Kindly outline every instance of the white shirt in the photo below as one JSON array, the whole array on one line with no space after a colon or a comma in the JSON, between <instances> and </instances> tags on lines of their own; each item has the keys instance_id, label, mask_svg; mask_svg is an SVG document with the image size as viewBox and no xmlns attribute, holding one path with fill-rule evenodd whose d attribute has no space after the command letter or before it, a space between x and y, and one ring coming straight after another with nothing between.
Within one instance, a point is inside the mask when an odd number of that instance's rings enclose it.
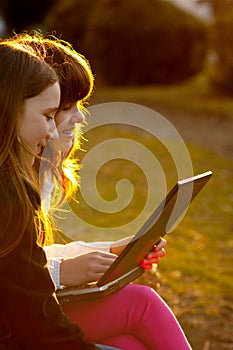
<instances>
[{"instance_id":1,"label":"white shirt","mask_svg":"<svg viewBox=\"0 0 233 350\"><path fill-rule=\"evenodd\" d=\"M110 252L110 249L112 242L96 242L86 243L82 241L75 241L70 243L64 244L53 244L49 246L43 246L47 258L49 271L54 283L56 290L65 287L60 284L60 264L64 258L71 257L98 250L101 251ZM46 210L49 210L50 206L51 195L53 187L53 182L51 173L47 173L44 181L44 185L42 191L42 204Z\"/></svg>"},{"instance_id":2,"label":"white shirt","mask_svg":"<svg viewBox=\"0 0 233 350\"><path fill-rule=\"evenodd\" d=\"M43 247L45 251L48 263L48 267L56 289L59 289L65 287L60 284L60 266L61 262L64 258L71 257L78 255L81 255L85 253L92 252L97 250L101 251L110 252L110 249L112 242L95 242L87 243L80 241L76 241L65 244L53 244L49 246L45 246Z\"/></svg>"}]
</instances>

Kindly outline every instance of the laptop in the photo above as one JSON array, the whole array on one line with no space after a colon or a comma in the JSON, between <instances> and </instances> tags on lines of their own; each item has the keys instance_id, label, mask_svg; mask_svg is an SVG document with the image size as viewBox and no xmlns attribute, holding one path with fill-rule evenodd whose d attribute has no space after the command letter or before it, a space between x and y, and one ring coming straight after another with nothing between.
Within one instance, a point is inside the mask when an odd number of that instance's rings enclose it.
<instances>
[{"instance_id":1,"label":"laptop","mask_svg":"<svg viewBox=\"0 0 233 350\"><path fill-rule=\"evenodd\" d=\"M207 183L212 175L212 171L210 171L188 178L178 181L169 192L164 199L151 215L116 259L113 263L98 281L81 287L66 287L62 289L57 289L56 294L58 299L61 304L74 301L91 300L107 295L121 288L134 280L144 273L144 269L140 265L143 259L159 241L166 234L173 231L177 226L184 216L191 202Z\"/></svg>"}]
</instances>

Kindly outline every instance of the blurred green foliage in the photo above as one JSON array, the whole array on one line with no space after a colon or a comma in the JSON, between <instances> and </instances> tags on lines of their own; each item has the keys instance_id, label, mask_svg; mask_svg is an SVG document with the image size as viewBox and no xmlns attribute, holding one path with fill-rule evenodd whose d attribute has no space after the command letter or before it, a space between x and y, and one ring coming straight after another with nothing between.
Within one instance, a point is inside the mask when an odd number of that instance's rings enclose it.
<instances>
[{"instance_id":1,"label":"blurred green foliage","mask_svg":"<svg viewBox=\"0 0 233 350\"><path fill-rule=\"evenodd\" d=\"M76 49L87 57L90 61L98 79L108 85L133 85L166 84L177 82L185 79L197 73L202 69L205 58L207 39L207 29L203 22L177 8L172 4L163 0L111 0L88 0L84 1L80 0L68 0L57 3L48 16L46 22L48 29L56 29L56 34L62 34L63 38L72 42Z\"/></svg>"},{"instance_id":2,"label":"blurred green foliage","mask_svg":"<svg viewBox=\"0 0 233 350\"><path fill-rule=\"evenodd\" d=\"M215 55L215 59L212 65L210 72L210 79L214 87L226 94L233 96L233 38L232 34L233 30L233 6L232 8L220 15L216 17L215 21L211 27L211 47Z\"/></svg>"}]
</instances>

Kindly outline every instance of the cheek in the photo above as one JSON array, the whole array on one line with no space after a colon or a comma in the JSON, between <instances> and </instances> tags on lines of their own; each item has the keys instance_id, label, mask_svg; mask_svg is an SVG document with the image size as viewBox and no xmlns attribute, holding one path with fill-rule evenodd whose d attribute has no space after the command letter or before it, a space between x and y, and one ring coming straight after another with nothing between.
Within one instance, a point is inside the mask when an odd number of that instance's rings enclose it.
<instances>
[{"instance_id":1,"label":"cheek","mask_svg":"<svg viewBox=\"0 0 233 350\"><path fill-rule=\"evenodd\" d=\"M37 126L39 127L35 129L34 132L35 136L37 133L38 137L47 135L49 132L49 123L46 121L45 123L41 123L41 124Z\"/></svg>"},{"instance_id":2,"label":"cheek","mask_svg":"<svg viewBox=\"0 0 233 350\"><path fill-rule=\"evenodd\" d=\"M25 136L25 134L24 121L20 121L19 125L18 126L18 134L19 138L24 138Z\"/></svg>"},{"instance_id":3,"label":"cheek","mask_svg":"<svg viewBox=\"0 0 233 350\"><path fill-rule=\"evenodd\" d=\"M59 125L56 124L57 131L59 136L59 140L60 139L65 135L62 134L63 128L61 124Z\"/></svg>"},{"instance_id":4,"label":"cheek","mask_svg":"<svg viewBox=\"0 0 233 350\"><path fill-rule=\"evenodd\" d=\"M60 113L56 115L55 118L55 123L58 129L61 128L62 128L62 126L66 123L69 118L69 117L68 113Z\"/></svg>"},{"instance_id":5,"label":"cheek","mask_svg":"<svg viewBox=\"0 0 233 350\"><path fill-rule=\"evenodd\" d=\"M25 143L29 145L32 144L35 137L34 135L35 131L35 128L33 128L31 123L30 123L25 119L24 119L20 122L18 130L18 134L19 138L25 142Z\"/></svg>"},{"instance_id":6,"label":"cheek","mask_svg":"<svg viewBox=\"0 0 233 350\"><path fill-rule=\"evenodd\" d=\"M50 129L51 129L49 124L47 120L46 120L42 122L35 127L33 128L35 129L31 130L31 134L33 135L34 141L35 142L37 143L46 138L47 138L50 133Z\"/></svg>"}]
</instances>

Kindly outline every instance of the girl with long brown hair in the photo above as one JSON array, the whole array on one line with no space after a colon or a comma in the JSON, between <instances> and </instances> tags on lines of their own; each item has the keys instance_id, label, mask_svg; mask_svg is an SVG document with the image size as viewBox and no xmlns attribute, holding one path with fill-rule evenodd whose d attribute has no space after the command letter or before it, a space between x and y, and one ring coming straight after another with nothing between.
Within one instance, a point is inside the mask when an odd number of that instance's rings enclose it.
<instances>
[{"instance_id":1,"label":"girl with long brown hair","mask_svg":"<svg viewBox=\"0 0 233 350\"><path fill-rule=\"evenodd\" d=\"M44 60L40 55L36 54L29 46L17 43L13 40L0 42L0 184L0 349L49 350L55 350L99 349L99 347L87 342L83 333L77 324L71 322L62 311L55 296L55 289L47 267L47 261L44 251L39 242L46 232L49 222L41 211L39 183L37 174L33 169L34 162L50 139L57 137L54 116L60 104L60 88L56 73Z\"/></svg>"}]
</instances>

